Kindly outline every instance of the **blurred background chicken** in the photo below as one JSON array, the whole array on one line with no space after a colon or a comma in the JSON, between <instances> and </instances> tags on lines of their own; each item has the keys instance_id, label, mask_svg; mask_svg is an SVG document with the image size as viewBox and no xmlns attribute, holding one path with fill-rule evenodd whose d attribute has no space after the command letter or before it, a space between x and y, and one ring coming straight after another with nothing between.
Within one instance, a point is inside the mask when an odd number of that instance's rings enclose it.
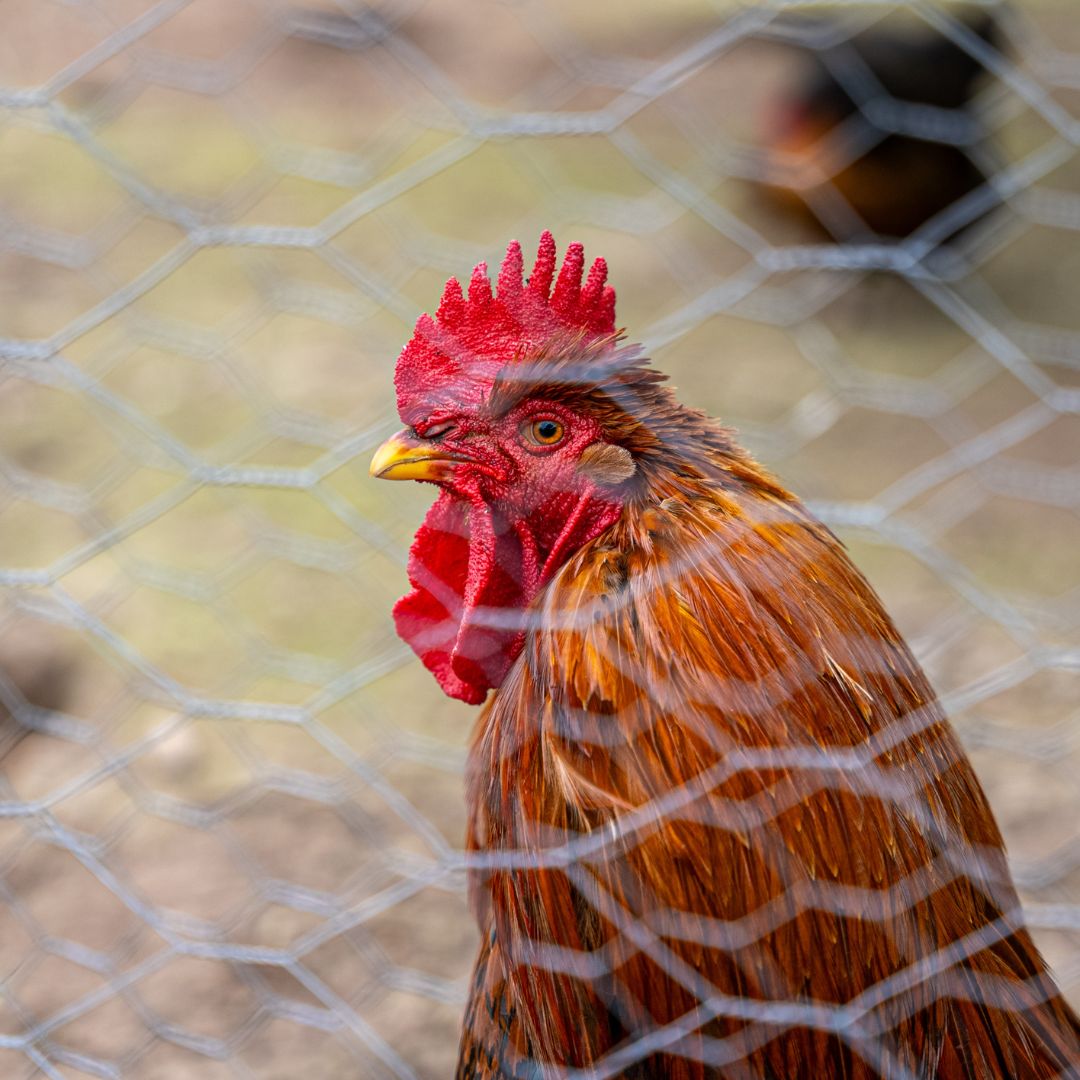
<instances>
[{"instance_id":1,"label":"blurred background chicken","mask_svg":"<svg viewBox=\"0 0 1080 1080\"><path fill-rule=\"evenodd\" d=\"M988 183L988 131L973 101L987 72L976 53L980 44L997 51L1003 40L997 15L983 9L958 24L966 46L923 23L885 24L845 38L829 48L800 53L801 73L775 103L764 135L766 149L765 194L778 208L801 215L838 241L908 236L977 190L981 193L956 211L956 221L938 239L946 239L1000 203ZM821 22L815 31L840 30Z\"/></svg>"},{"instance_id":2,"label":"blurred background chicken","mask_svg":"<svg viewBox=\"0 0 1080 1080\"><path fill-rule=\"evenodd\" d=\"M486 705L475 728L469 770L469 846L479 860L471 888L482 944L468 1002L458 1072L461 1080L532 1075L531 1069L605 1067L604 1075L645 1078L934 1077L941 1080L1048 1079L1080 1065L1080 1023L1064 1003L1026 931L990 808L925 676L876 597L833 535L708 417L679 403L637 348L620 346L605 262L597 259L585 280L582 246L571 244L557 279L554 241L545 232L531 277L522 282L522 250L511 243L493 294L484 263L475 269L466 297L452 278L435 317L422 316L398 363L394 381L404 430L381 446L370 467L375 477L432 482L441 490L410 550L410 592L393 609L397 628L450 696Z\"/></svg>"}]
</instances>

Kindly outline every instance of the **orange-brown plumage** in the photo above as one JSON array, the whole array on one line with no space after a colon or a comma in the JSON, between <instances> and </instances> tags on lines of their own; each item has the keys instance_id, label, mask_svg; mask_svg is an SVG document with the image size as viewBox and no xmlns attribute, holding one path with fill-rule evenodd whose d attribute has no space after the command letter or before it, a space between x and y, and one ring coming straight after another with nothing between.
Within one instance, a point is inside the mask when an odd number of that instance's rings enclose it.
<instances>
[{"instance_id":1,"label":"orange-brown plumage","mask_svg":"<svg viewBox=\"0 0 1080 1080\"><path fill-rule=\"evenodd\" d=\"M587 536L566 546L510 629L512 660L478 719L468 773L473 902L483 938L462 1033L459 1078L590 1076L697 1078L877 1077L1050 1078L1080 1066L1080 1030L1024 929L996 825L975 777L914 658L836 538L706 416L681 406L635 352L621 349L600 328L510 356L474 409L477 430L461 414L438 458L453 454L453 479L438 478L451 493L477 459L505 416L558 416L567 441L581 422L594 440L562 492L574 523L558 535ZM495 528L496 546L532 528L521 489L513 488L512 530ZM527 490L536 489L555 452L542 456Z\"/></svg>"}]
</instances>

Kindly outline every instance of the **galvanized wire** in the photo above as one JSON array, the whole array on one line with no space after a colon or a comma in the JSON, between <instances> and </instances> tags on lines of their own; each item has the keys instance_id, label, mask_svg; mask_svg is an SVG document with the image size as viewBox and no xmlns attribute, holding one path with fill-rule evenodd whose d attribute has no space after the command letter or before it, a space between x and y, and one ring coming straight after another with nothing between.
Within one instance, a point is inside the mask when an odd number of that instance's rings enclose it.
<instances>
[{"instance_id":1,"label":"galvanized wire","mask_svg":"<svg viewBox=\"0 0 1080 1080\"><path fill-rule=\"evenodd\" d=\"M1077 228L1080 58L1059 40L1054 10L999 9L1008 44L989 47L951 10L925 1L833 4L829 21L808 21L800 0L636 11L647 30L598 33L596 24L539 1L463 10L415 0L312 9L271 2L231 16L187 0L132 7L90 0L43 6L12 24L1 78L0 289L10 294L0 319L0 534L0 725L0 1054L4 1076L223 1076L330 1075L413 1077L448 1073L475 941L465 905L459 778L471 714L441 700L387 618L424 496L369 493L368 455L394 426L391 367L417 313L434 305L440 281L502 251L486 212L490 174L503 170L506 202L490 211L527 244L547 225L561 239L612 237L621 322L680 380L706 390L759 454L782 473L832 446L825 469L803 478L811 508L856 547L936 681L1003 821L1026 914L1068 995L1080 987L1080 839L1075 768L1080 756L1078 593L1080 328L1066 287ZM887 130L962 145L996 141L990 181L901 242L844 243L772 234L769 215L725 189L764 177L763 147L717 120L739 105L699 90L746 51L789 73L799 49L821 55L858 104L853 154ZM957 116L893 102L846 44L896 11L952 40L990 72L970 112ZM843 495L845 468L890 417L914 425L863 493ZM707 349L763 330L804 375L778 388L770 354L706 360ZM791 1005L798 1022L840 1026L871 1057L882 1047L851 1005L841 1020ZM727 386L749 370L775 405L724 407ZM939 362L907 372L866 361L898 340L907 360L925 347ZM325 69L366 79L341 91L291 100ZM659 937L596 899L627 940L663 953ZM881 296L942 329L931 339L881 307ZM608 1076L649 1053L647 1037L588 1075ZM1002 548L987 529L1020 516L1026 531ZM168 146L195 133L190 177ZM94 177L81 211L67 167ZM1008 290L1041 276L1048 284L1020 303ZM744 944L762 933L760 920L724 932ZM596 852L573 839L553 859ZM839 887L816 904L858 904ZM712 1016L739 1004L701 999ZM696 987L668 952L659 961Z\"/></svg>"}]
</instances>

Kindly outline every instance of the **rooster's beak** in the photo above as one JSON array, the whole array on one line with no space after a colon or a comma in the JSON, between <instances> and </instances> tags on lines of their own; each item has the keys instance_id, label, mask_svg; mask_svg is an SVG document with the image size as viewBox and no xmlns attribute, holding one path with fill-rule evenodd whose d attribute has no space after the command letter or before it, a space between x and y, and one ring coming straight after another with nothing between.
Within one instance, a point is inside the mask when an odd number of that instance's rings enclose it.
<instances>
[{"instance_id":1,"label":"rooster's beak","mask_svg":"<svg viewBox=\"0 0 1080 1080\"><path fill-rule=\"evenodd\" d=\"M448 479L452 466L461 459L435 445L420 438L407 431L402 431L391 437L378 448L370 464L370 473L372 477L390 480L416 480L435 481Z\"/></svg>"}]
</instances>

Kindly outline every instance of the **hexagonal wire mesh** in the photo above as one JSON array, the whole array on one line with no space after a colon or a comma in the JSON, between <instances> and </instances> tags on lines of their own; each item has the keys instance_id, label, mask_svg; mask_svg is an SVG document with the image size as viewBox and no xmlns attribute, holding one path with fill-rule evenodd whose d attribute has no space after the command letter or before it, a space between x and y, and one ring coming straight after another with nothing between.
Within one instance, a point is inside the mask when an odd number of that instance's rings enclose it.
<instances>
[{"instance_id":1,"label":"hexagonal wire mesh","mask_svg":"<svg viewBox=\"0 0 1080 1080\"><path fill-rule=\"evenodd\" d=\"M426 493L367 481L369 453L395 425L390 372L418 312L431 309L446 278L547 227L608 257L624 323L679 385L682 399L723 417L848 543L940 689L1003 826L1029 920L1067 995L1080 993L1078 620L1080 350L1075 233L1080 224L1080 32L1066 0L998 12L1006 32L994 50L938 4L845 3L808 22L800 0L744 4L349 2L327 5L126 0L9 3L0 69L0 470L0 697L9 715L0 720L0 1071L5 1077L448 1076L477 936L464 898L461 771L473 710L445 699L394 634L389 614ZM857 99L855 157L890 130L961 144L991 179L900 243L828 243L756 185L768 168L767 116L799 76L814 49ZM932 108L900 110L846 43L898 10L988 68L961 123Z\"/></svg>"}]
</instances>

